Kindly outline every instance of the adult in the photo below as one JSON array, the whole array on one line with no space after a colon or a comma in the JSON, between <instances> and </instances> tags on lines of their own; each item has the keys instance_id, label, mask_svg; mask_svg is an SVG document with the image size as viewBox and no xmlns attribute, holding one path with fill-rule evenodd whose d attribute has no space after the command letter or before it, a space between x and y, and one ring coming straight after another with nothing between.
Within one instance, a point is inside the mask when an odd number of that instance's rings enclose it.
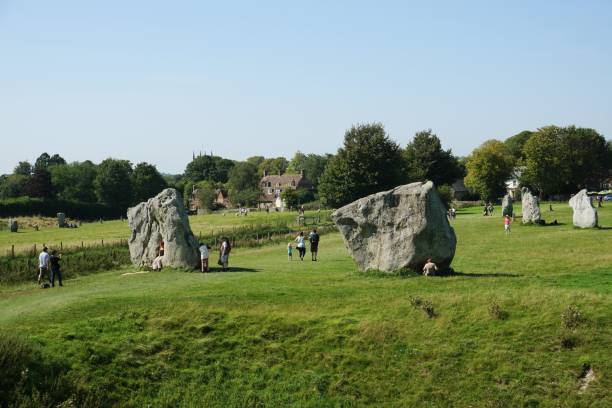
<instances>
[{"instance_id":1,"label":"adult","mask_svg":"<svg viewBox=\"0 0 612 408\"><path fill-rule=\"evenodd\" d=\"M164 247L164 243L162 240L158 249L158 253L152 264L152 269L155 270L161 270L163 266L162 263L163 258L165 251Z\"/></svg>"},{"instance_id":2,"label":"adult","mask_svg":"<svg viewBox=\"0 0 612 408\"><path fill-rule=\"evenodd\" d=\"M429 258L423 268L423 275L426 276L434 276L438 270L438 269L435 263L433 263L431 258Z\"/></svg>"},{"instance_id":3,"label":"adult","mask_svg":"<svg viewBox=\"0 0 612 408\"><path fill-rule=\"evenodd\" d=\"M226 237L224 237L221 242L220 248L219 259L219 263L222 267L222 270L225 271L228 269L229 257L231 250L231 245L229 239Z\"/></svg>"},{"instance_id":4,"label":"adult","mask_svg":"<svg viewBox=\"0 0 612 408\"><path fill-rule=\"evenodd\" d=\"M312 231L309 235L310 248L311 252L312 261L317 261L318 248L319 240L319 235L314 227Z\"/></svg>"},{"instance_id":5,"label":"adult","mask_svg":"<svg viewBox=\"0 0 612 408\"><path fill-rule=\"evenodd\" d=\"M48 247L44 246L42 251L39 255L39 267L38 284L41 284L44 276L45 278L49 270L50 262L50 257L48 251Z\"/></svg>"},{"instance_id":6,"label":"adult","mask_svg":"<svg viewBox=\"0 0 612 408\"><path fill-rule=\"evenodd\" d=\"M203 243L200 243L199 249L200 253L201 267L201 271L202 273L207 272L209 271L209 267L208 262L209 256L208 245Z\"/></svg>"},{"instance_id":7,"label":"adult","mask_svg":"<svg viewBox=\"0 0 612 408\"><path fill-rule=\"evenodd\" d=\"M300 260L304 261L303 260L306 251L305 244L305 240L303 231L300 231L299 235L295 238L296 246L297 250L298 249Z\"/></svg>"},{"instance_id":8,"label":"adult","mask_svg":"<svg viewBox=\"0 0 612 408\"><path fill-rule=\"evenodd\" d=\"M55 278L58 277L59 286L63 286L62 281L62 276L61 272L60 267L61 254L57 255L57 251L53 250L50 257L50 272L51 270L50 278L50 282L52 287L54 287Z\"/></svg>"}]
</instances>

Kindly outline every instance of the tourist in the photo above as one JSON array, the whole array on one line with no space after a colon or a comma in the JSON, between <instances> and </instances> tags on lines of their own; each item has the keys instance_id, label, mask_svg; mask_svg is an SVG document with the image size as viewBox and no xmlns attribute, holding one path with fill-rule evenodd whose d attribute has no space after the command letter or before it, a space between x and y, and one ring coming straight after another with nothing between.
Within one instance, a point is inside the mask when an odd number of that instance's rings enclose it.
<instances>
[{"instance_id":1,"label":"tourist","mask_svg":"<svg viewBox=\"0 0 612 408\"><path fill-rule=\"evenodd\" d=\"M298 249L300 260L304 261L303 260L306 251L305 244L305 240L304 236L303 231L300 231L299 235L296 237L295 242L297 243L296 248Z\"/></svg>"},{"instance_id":2,"label":"tourist","mask_svg":"<svg viewBox=\"0 0 612 408\"><path fill-rule=\"evenodd\" d=\"M312 259L312 261L317 261L318 248L319 240L319 235L314 227L312 231L309 235L310 247Z\"/></svg>"},{"instance_id":3,"label":"tourist","mask_svg":"<svg viewBox=\"0 0 612 408\"><path fill-rule=\"evenodd\" d=\"M218 263L222 266L222 270L225 271L228 269L229 256L231 251L231 245L228 238L224 237L221 242L220 249L219 257L219 261Z\"/></svg>"},{"instance_id":4,"label":"tourist","mask_svg":"<svg viewBox=\"0 0 612 408\"><path fill-rule=\"evenodd\" d=\"M200 258L201 262L201 271L202 273L210 271L209 270L209 266L208 262L209 256L209 249L207 244L201 243L199 245Z\"/></svg>"},{"instance_id":5,"label":"tourist","mask_svg":"<svg viewBox=\"0 0 612 408\"><path fill-rule=\"evenodd\" d=\"M50 282L52 287L54 287L55 278L57 275L59 286L63 286L62 281L62 276L60 268L61 253L59 256L55 250L51 252L50 261Z\"/></svg>"},{"instance_id":6,"label":"tourist","mask_svg":"<svg viewBox=\"0 0 612 408\"><path fill-rule=\"evenodd\" d=\"M42 251L39 255L39 267L38 284L41 284L42 282L43 277L45 277L49 270L50 262L50 257L48 253L48 248L45 246Z\"/></svg>"},{"instance_id":7,"label":"tourist","mask_svg":"<svg viewBox=\"0 0 612 408\"><path fill-rule=\"evenodd\" d=\"M162 240L159 246L157 256L154 260L152 264L152 269L155 270L161 270L163 266L162 264L162 260L164 255L165 250L164 247L164 243Z\"/></svg>"},{"instance_id":8,"label":"tourist","mask_svg":"<svg viewBox=\"0 0 612 408\"><path fill-rule=\"evenodd\" d=\"M291 261L292 261L292 257L293 247L291 242L289 242L287 246L287 250L288 260Z\"/></svg>"},{"instance_id":9,"label":"tourist","mask_svg":"<svg viewBox=\"0 0 612 408\"><path fill-rule=\"evenodd\" d=\"M454 219L456 218L456 209L453 207L452 206L450 210L451 212L451 218Z\"/></svg>"},{"instance_id":10,"label":"tourist","mask_svg":"<svg viewBox=\"0 0 612 408\"><path fill-rule=\"evenodd\" d=\"M505 215L504 220L504 230L506 235L508 235L510 232L510 225L512 221L509 215Z\"/></svg>"},{"instance_id":11,"label":"tourist","mask_svg":"<svg viewBox=\"0 0 612 408\"><path fill-rule=\"evenodd\" d=\"M423 275L426 276L434 276L438 270L438 269L435 263L433 263L431 258L429 258L423 268Z\"/></svg>"}]
</instances>

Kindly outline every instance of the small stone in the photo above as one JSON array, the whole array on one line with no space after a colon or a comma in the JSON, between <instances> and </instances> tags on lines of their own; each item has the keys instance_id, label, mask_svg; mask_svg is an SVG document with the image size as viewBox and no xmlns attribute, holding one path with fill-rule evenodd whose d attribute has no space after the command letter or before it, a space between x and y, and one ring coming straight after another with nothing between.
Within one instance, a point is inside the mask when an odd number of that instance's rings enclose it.
<instances>
[{"instance_id":1,"label":"small stone","mask_svg":"<svg viewBox=\"0 0 612 408\"><path fill-rule=\"evenodd\" d=\"M59 228L63 228L67 227L66 222L66 218L65 214L60 212L61 213L57 213L57 220L58 226Z\"/></svg>"},{"instance_id":2,"label":"small stone","mask_svg":"<svg viewBox=\"0 0 612 408\"><path fill-rule=\"evenodd\" d=\"M502 204L502 216L506 216L507 215L511 217L513 216L513 201L512 197L508 194L507 194L503 197Z\"/></svg>"},{"instance_id":3,"label":"small stone","mask_svg":"<svg viewBox=\"0 0 612 408\"><path fill-rule=\"evenodd\" d=\"M569 204L573 210L573 225L580 228L595 228L598 224L598 216L596 208L593 207L591 200L587 194L587 190L583 189L569 200Z\"/></svg>"}]
</instances>

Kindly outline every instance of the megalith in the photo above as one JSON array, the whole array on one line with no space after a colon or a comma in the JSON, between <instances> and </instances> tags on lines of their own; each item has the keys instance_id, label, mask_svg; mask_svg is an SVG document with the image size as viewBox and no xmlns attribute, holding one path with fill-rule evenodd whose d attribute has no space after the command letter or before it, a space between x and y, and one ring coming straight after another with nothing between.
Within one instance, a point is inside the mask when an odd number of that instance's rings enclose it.
<instances>
[{"instance_id":1,"label":"megalith","mask_svg":"<svg viewBox=\"0 0 612 408\"><path fill-rule=\"evenodd\" d=\"M573 210L573 222L574 226L582 228L593 228L597 227L598 221L598 216L596 208L592 204L591 200L587 194L587 190L583 189L569 200L569 204Z\"/></svg>"},{"instance_id":2,"label":"megalith","mask_svg":"<svg viewBox=\"0 0 612 408\"><path fill-rule=\"evenodd\" d=\"M127 216L131 235L128 241L131 259L135 266L150 265L157 256L160 243L164 241L164 253L161 264L166 267L194 268L199 262L198 243L191 230L183 201L180 194L174 189L169 188L164 190L155 197L128 209Z\"/></svg>"},{"instance_id":3,"label":"megalith","mask_svg":"<svg viewBox=\"0 0 612 408\"><path fill-rule=\"evenodd\" d=\"M58 213L57 214L57 219L58 227L60 228L64 228L67 226L66 222L66 218L65 213L60 213L62 212Z\"/></svg>"},{"instance_id":4,"label":"megalith","mask_svg":"<svg viewBox=\"0 0 612 408\"><path fill-rule=\"evenodd\" d=\"M503 197L502 204L502 216L506 216L507 215L511 217L513 216L513 201L512 197L508 194L507 194Z\"/></svg>"},{"instance_id":5,"label":"megalith","mask_svg":"<svg viewBox=\"0 0 612 408\"><path fill-rule=\"evenodd\" d=\"M331 216L341 233L346 246L360 271L373 270L391 272L406 268L421 272L429 257L441 271L448 269L455 254L456 238L454 231L448 222L446 209L431 181L418 182L400 186L388 191L381 192L362 198L335 211Z\"/></svg>"},{"instance_id":6,"label":"megalith","mask_svg":"<svg viewBox=\"0 0 612 408\"><path fill-rule=\"evenodd\" d=\"M13 219L9 219L8 221L8 225L10 232L18 232L18 224L17 220Z\"/></svg>"},{"instance_id":7,"label":"megalith","mask_svg":"<svg viewBox=\"0 0 612 408\"><path fill-rule=\"evenodd\" d=\"M539 201L537 197L533 195L527 187L523 187L521 190L522 194L522 223L539 223L541 216L539 205Z\"/></svg>"}]
</instances>

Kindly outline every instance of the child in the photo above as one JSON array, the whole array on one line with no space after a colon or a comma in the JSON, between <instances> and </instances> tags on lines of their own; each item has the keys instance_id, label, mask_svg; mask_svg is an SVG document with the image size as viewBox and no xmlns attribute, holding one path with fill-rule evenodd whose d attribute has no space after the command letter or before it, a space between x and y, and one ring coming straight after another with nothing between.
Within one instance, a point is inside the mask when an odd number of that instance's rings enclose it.
<instances>
[{"instance_id":1,"label":"child","mask_svg":"<svg viewBox=\"0 0 612 408\"><path fill-rule=\"evenodd\" d=\"M504 218L504 227L505 233L507 236L510 232L510 228L511 220L509 215L506 215Z\"/></svg>"},{"instance_id":2,"label":"child","mask_svg":"<svg viewBox=\"0 0 612 408\"><path fill-rule=\"evenodd\" d=\"M288 258L289 261L292 261L292 251L293 247L291 242L289 242L287 246L287 250Z\"/></svg>"},{"instance_id":3,"label":"child","mask_svg":"<svg viewBox=\"0 0 612 408\"><path fill-rule=\"evenodd\" d=\"M200 244L199 249L200 253L201 265L201 273L208 272L209 268L208 262L209 256L209 249L207 244L201 243Z\"/></svg>"}]
</instances>

